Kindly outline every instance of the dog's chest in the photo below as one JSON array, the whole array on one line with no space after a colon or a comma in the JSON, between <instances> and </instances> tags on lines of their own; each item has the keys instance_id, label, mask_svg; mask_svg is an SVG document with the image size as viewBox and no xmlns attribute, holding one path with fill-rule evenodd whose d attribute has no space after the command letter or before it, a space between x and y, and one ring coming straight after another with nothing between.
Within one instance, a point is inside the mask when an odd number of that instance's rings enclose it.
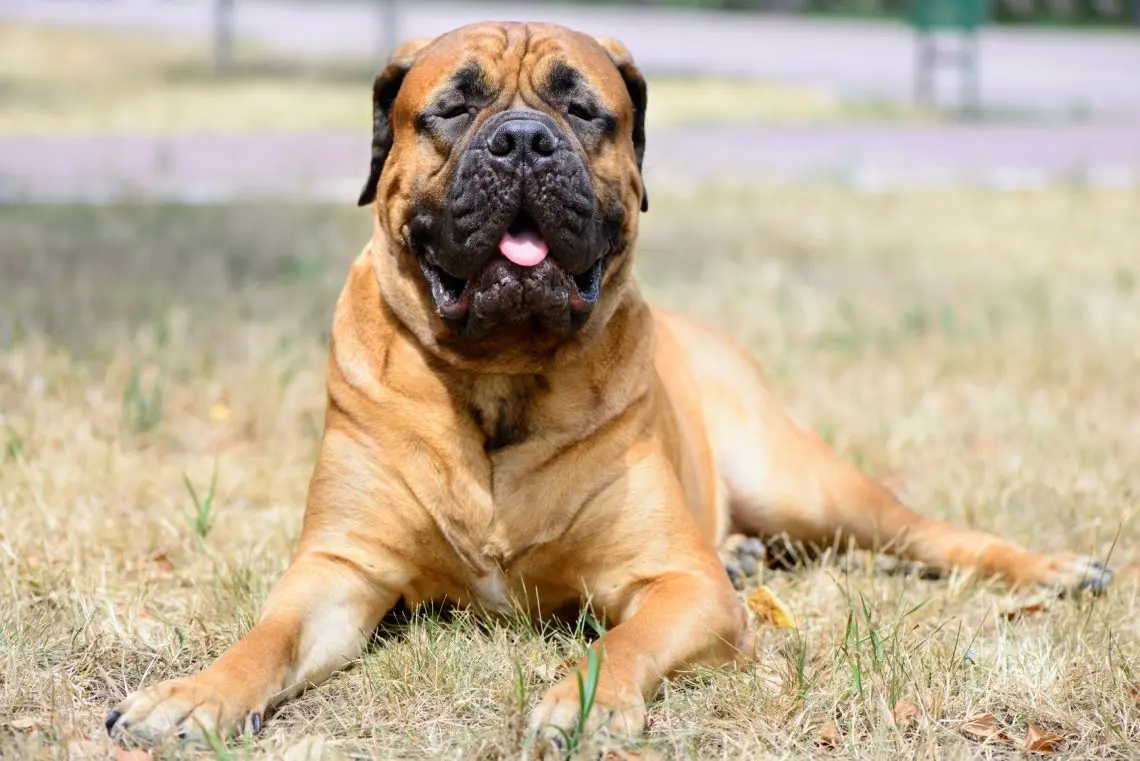
<instances>
[{"instance_id":1,"label":"dog's chest","mask_svg":"<svg viewBox=\"0 0 1140 761\"><path fill-rule=\"evenodd\" d=\"M554 395L555 384L538 376L484 376L473 380L466 399L469 413L484 435L483 446L490 460L490 482L478 486L490 496L490 512L466 545L474 552L465 584L469 596L490 611L506 612L518 605L520 590L526 599L541 589L543 600L567 598L569 588L559 569L562 564L548 562L580 504L580 493L590 493L591 473L578 478L560 477L552 463L567 441L574 439L574 429L551 412L550 405L558 406L562 398ZM567 488L577 496L568 500L561 491ZM583 489L566 486L572 481Z\"/></svg>"},{"instance_id":2,"label":"dog's chest","mask_svg":"<svg viewBox=\"0 0 1140 761\"><path fill-rule=\"evenodd\" d=\"M544 385L540 377L534 376L482 376L472 382L469 398L469 412L486 437L485 449L489 451L497 450L525 439L529 432L528 423L528 410L535 395Z\"/></svg>"},{"instance_id":3,"label":"dog's chest","mask_svg":"<svg viewBox=\"0 0 1140 761\"><path fill-rule=\"evenodd\" d=\"M495 613L508 613L512 608L511 596L506 577L500 568L496 568L490 572L473 580L470 585L473 593L483 607Z\"/></svg>"}]
</instances>

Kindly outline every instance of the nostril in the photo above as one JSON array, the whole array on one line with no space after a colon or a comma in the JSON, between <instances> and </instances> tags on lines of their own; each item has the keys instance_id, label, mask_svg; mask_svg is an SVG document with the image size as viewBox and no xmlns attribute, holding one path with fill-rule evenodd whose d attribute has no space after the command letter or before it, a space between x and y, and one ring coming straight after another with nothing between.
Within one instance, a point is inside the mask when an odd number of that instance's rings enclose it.
<instances>
[{"instance_id":1,"label":"nostril","mask_svg":"<svg viewBox=\"0 0 1140 761\"><path fill-rule=\"evenodd\" d=\"M515 139L512 130L501 128L495 131L488 142L488 147L491 153L497 156L506 156L513 152L515 147Z\"/></svg>"},{"instance_id":2,"label":"nostril","mask_svg":"<svg viewBox=\"0 0 1140 761\"><path fill-rule=\"evenodd\" d=\"M537 155L542 156L549 156L553 155L557 146L557 142L550 130L543 125L539 124L532 137L531 146L532 151Z\"/></svg>"},{"instance_id":3,"label":"nostril","mask_svg":"<svg viewBox=\"0 0 1140 761\"><path fill-rule=\"evenodd\" d=\"M550 128L539 120L526 118L516 118L504 122L498 126L487 140L487 148L493 156L515 160L531 160L548 158L555 154L558 144L557 136Z\"/></svg>"}]
</instances>

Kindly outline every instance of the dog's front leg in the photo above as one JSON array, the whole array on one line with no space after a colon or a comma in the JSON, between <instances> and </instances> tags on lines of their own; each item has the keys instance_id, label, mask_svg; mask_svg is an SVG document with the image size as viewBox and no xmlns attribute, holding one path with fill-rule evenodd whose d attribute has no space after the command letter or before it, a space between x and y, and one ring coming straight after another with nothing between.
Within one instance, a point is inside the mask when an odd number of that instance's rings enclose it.
<instances>
[{"instance_id":1,"label":"dog's front leg","mask_svg":"<svg viewBox=\"0 0 1140 761\"><path fill-rule=\"evenodd\" d=\"M427 519L414 511L415 502L375 465L377 453L331 427L323 439L309 491L300 545L289 567L264 602L257 624L204 671L141 689L128 696L106 717L107 729L114 736L127 734L150 744L171 735L203 740L212 734L222 736L259 729L266 710L316 684L357 657L378 624L418 575L417 567L405 551L406 530L413 531Z\"/></svg>"},{"instance_id":2,"label":"dog's front leg","mask_svg":"<svg viewBox=\"0 0 1140 761\"><path fill-rule=\"evenodd\" d=\"M298 555L269 596L258 623L209 667L194 675L162 682L131 694L106 717L108 731L114 736L129 735L151 743L172 735L202 740L209 735L225 736L246 731L258 732L266 710L313 684L317 684L358 656L366 639L397 600L397 590L380 585L372 574L349 556L309 550Z\"/></svg>"},{"instance_id":3,"label":"dog's front leg","mask_svg":"<svg viewBox=\"0 0 1140 761\"><path fill-rule=\"evenodd\" d=\"M587 732L599 730L635 736L645 731L646 702L652 699L664 680L690 666L729 666L751 656L744 610L716 554L678 499L676 508L639 511L626 505L606 529L606 538L593 537L582 557L582 568L600 560L604 570L587 581L592 605L614 624L591 647L601 663L592 708L584 725ZM551 688L531 714L531 732L557 736L557 730L572 731L578 724L582 702L577 675L573 672ZM590 658L584 658L575 668L584 685L590 684ZM608 563L596 557L605 554Z\"/></svg>"},{"instance_id":4,"label":"dog's front leg","mask_svg":"<svg viewBox=\"0 0 1140 761\"><path fill-rule=\"evenodd\" d=\"M717 568L720 578L686 572L673 572L645 582L641 590L632 596L618 624L591 646L600 661L599 679L592 699L592 708L585 724L587 732L602 730L635 737L645 729L647 700L653 697L663 680L687 666L721 666L736 662L745 620L743 612L722 569ZM573 730L578 723L582 701L577 677L572 673L549 690L531 716L531 731L542 733L550 729ZM588 658L575 667L585 685L590 684Z\"/></svg>"}]
</instances>

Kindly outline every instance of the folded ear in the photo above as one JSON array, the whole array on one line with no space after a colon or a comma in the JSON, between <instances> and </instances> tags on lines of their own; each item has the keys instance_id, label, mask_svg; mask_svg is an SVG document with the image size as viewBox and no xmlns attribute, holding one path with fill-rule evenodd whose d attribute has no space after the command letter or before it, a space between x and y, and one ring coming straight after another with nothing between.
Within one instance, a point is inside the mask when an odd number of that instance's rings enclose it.
<instances>
[{"instance_id":1,"label":"folded ear","mask_svg":"<svg viewBox=\"0 0 1140 761\"><path fill-rule=\"evenodd\" d=\"M357 201L359 206L368 205L375 200L380 175L392 144L390 121L392 107L405 76L422 50L431 42L431 38L417 38L405 41L398 45L392 53L386 66L375 78L373 86L373 129L371 161L368 178Z\"/></svg>"},{"instance_id":2,"label":"folded ear","mask_svg":"<svg viewBox=\"0 0 1140 761\"><path fill-rule=\"evenodd\" d=\"M633 137L634 148L639 174L642 169L646 141L645 120L647 101L647 85L643 76L633 60L632 54L625 45L616 39L605 37L596 37L596 41L606 50L623 78L634 108ZM643 195L641 209L645 213L648 209L648 195L644 185L644 178L642 173Z\"/></svg>"}]
</instances>

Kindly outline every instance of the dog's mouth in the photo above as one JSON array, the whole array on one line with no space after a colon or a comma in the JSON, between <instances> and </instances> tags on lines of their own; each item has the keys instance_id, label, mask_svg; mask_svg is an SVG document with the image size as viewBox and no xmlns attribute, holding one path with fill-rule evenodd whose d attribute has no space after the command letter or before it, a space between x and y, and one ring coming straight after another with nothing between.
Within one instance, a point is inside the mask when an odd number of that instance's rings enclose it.
<instances>
[{"instance_id":1,"label":"dog's mouth","mask_svg":"<svg viewBox=\"0 0 1140 761\"><path fill-rule=\"evenodd\" d=\"M526 210L522 210L501 237L498 244L498 252L490 256L482 268L471 277L466 279L454 276L421 255L417 258L435 304L441 316L449 320L461 320L467 316L475 293L482 288L495 287L496 283L484 283L486 273L493 268L511 273L516 277L537 276L540 272L547 281L553 275L560 280L564 280L571 311L578 313L586 312L595 304L599 295L604 269L609 255L599 256L590 268L579 274L569 273L551 257L549 247L537 223ZM556 274L549 271L552 267Z\"/></svg>"}]
</instances>

